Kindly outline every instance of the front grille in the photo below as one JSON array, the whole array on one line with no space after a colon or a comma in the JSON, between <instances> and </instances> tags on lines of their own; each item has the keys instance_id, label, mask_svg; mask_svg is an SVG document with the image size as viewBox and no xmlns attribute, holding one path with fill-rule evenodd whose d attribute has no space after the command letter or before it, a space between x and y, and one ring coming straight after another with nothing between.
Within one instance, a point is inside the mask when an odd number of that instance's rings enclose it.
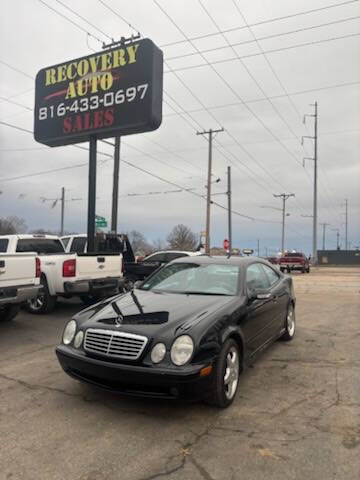
<instances>
[{"instance_id":1,"label":"front grille","mask_svg":"<svg viewBox=\"0 0 360 480\"><path fill-rule=\"evenodd\" d=\"M84 347L85 351L102 355L114 358L118 358L128 360L137 360L142 353L148 340L146 337L138 335L108 330L92 329L88 329L85 334L85 338Z\"/></svg>"}]
</instances>

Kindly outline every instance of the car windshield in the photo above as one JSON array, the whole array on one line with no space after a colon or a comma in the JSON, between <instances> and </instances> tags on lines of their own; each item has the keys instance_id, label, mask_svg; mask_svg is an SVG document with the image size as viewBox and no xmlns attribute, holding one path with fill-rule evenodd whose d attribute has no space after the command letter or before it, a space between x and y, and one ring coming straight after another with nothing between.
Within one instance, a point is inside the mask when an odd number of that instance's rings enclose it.
<instances>
[{"instance_id":1,"label":"car windshield","mask_svg":"<svg viewBox=\"0 0 360 480\"><path fill-rule=\"evenodd\" d=\"M203 265L192 263L175 263L166 266L160 270L153 276L144 282L140 288L143 290L152 290L156 292L167 292L187 294L210 295L236 295L238 291L239 267L234 265L225 265L217 264Z\"/></svg>"},{"instance_id":2,"label":"car windshield","mask_svg":"<svg viewBox=\"0 0 360 480\"><path fill-rule=\"evenodd\" d=\"M296 252L287 252L286 251L285 256L290 257L301 257L302 255L302 253Z\"/></svg>"}]
</instances>

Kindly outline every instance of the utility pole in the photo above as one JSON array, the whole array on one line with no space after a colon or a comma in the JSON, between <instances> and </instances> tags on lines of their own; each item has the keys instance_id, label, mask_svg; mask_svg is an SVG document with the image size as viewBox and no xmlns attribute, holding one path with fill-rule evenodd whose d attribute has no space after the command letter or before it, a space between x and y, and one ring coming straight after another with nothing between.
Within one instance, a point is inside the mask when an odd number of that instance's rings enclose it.
<instances>
[{"instance_id":1,"label":"utility pole","mask_svg":"<svg viewBox=\"0 0 360 480\"><path fill-rule=\"evenodd\" d=\"M348 199L345 199L345 250L347 250L349 249L348 240Z\"/></svg>"},{"instance_id":2,"label":"utility pole","mask_svg":"<svg viewBox=\"0 0 360 480\"><path fill-rule=\"evenodd\" d=\"M63 236L64 234L64 219L65 201L65 189L66 188L62 187L61 196L61 224L60 235Z\"/></svg>"},{"instance_id":3,"label":"utility pole","mask_svg":"<svg viewBox=\"0 0 360 480\"><path fill-rule=\"evenodd\" d=\"M322 246L324 251L325 249L325 237L326 227L330 225L329 223L320 223L320 226L324 227L323 228L323 244Z\"/></svg>"},{"instance_id":4,"label":"utility pole","mask_svg":"<svg viewBox=\"0 0 360 480\"><path fill-rule=\"evenodd\" d=\"M302 145L305 137L314 140L314 157L305 157L303 160L303 164L305 167L305 161L310 160L314 161L314 178L313 201L313 235L312 256L312 260L313 264L317 264L318 260L317 255L317 175L318 147L318 105L316 101L310 106L314 106L314 114L308 114L304 115L304 120L303 122L305 125L306 117L314 117L314 136L303 136L301 141Z\"/></svg>"},{"instance_id":5,"label":"utility pole","mask_svg":"<svg viewBox=\"0 0 360 480\"><path fill-rule=\"evenodd\" d=\"M231 207L231 168L229 165L227 168L227 187L228 207L228 231L229 249L228 258L230 258L232 253L232 228Z\"/></svg>"},{"instance_id":6,"label":"utility pole","mask_svg":"<svg viewBox=\"0 0 360 480\"><path fill-rule=\"evenodd\" d=\"M208 157L208 167L207 190L207 196L206 221L206 227L205 250L205 254L210 256L210 217L211 195L211 186L212 164L212 148L213 134L216 133L223 132L224 130L222 127L221 129L204 131L200 132L196 132L196 135L208 135L209 137L208 142L209 146Z\"/></svg>"},{"instance_id":7,"label":"utility pole","mask_svg":"<svg viewBox=\"0 0 360 480\"><path fill-rule=\"evenodd\" d=\"M336 247L338 251L340 248L340 243L339 241L340 233L338 228L333 228L332 231L336 231L336 238L337 236Z\"/></svg>"},{"instance_id":8,"label":"utility pole","mask_svg":"<svg viewBox=\"0 0 360 480\"><path fill-rule=\"evenodd\" d=\"M295 193L291 193L287 194L283 193L281 194L274 194L272 195L276 198L282 198L283 205L282 206L282 253L284 253L285 249L285 206L286 200L287 200L291 197L295 197Z\"/></svg>"},{"instance_id":9,"label":"utility pole","mask_svg":"<svg viewBox=\"0 0 360 480\"><path fill-rule=\"evenodd\" d=\"M111 229L113 233L117 234L117 227L118 205L118 197L119 177L120 155L120 142L121 140L119 136L115 137L114 156L113 184L112 205Z\"/></svg>"},{"instance_id":10,"label":"utility pole","mask_svg":"<svg viewBox=\"0 0 360 480\"><path fill-rule=\"evenodd\" d=\"M260 257L260 242L258 238L257 243L257 256Z\"/></svg>"}]
</instances>

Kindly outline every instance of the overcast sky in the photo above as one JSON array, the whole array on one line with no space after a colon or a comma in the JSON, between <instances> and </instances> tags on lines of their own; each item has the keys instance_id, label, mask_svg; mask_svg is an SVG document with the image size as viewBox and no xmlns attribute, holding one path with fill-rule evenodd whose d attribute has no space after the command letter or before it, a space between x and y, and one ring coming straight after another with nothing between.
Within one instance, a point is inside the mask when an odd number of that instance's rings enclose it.
<instances>
[{"instance_id":1,"label":"overcast sky","mask_svg":"<svg viewBox=\"0 0 360 480\"><path fill-rule=\"evenodd\" d=\"M344 242L344 199L349 201L349 241L360 246L360 20L360 1L318 0L158 0L77 0L3 0L0 22L0 121L33 131L34 77L41 68L102 50L100 42L134 33L125 20L163 49L165 59L163 121L158 131L122 138L121 158L184 188L194 188L197 193L204 194L207 171L207 139L196 135L196 130L224 127L214 141L213 174L221 179L212 190L219 194L226 191L226 168L232 166L233 210L256 220L233 215L233 242L236 247L255 247L259 238L261 254L281 247L281 201L272 194L295 193L287 202L286 246L311 252L312 220L302 215L312 215L313 187L313 162L309 161L303 169L302 158L313 154L312 140L306 140L303 148L300 141L302 135L313 135L312 118L303 126L302 115L313 113L312 103L319 103L319 222L327 223L326 247L336 248L336 228L340 229L342 246ZM60 204L51 209L51 201L42 203L40 197L57 199L64 185L67 195L65 229L85 233L87 216L87 152L70 146L50 148L35 142L32 134L0 124L0 217L15 215L24 218L29 228L60 229ZM119 231L140 230L149 240L164 239L175 224L184 223L198 233L205 227L205 201L187 192L163 193L176 188L122 162L120 171ZM112 146L98 143L97 214L111 220ZM213 205L211 245L220 245L227 234L226 211ZM226 195L217 195L214 200L225 206ZM322 229L319 225L318 244L322 246Z\"/></svg>"}]
</instances>

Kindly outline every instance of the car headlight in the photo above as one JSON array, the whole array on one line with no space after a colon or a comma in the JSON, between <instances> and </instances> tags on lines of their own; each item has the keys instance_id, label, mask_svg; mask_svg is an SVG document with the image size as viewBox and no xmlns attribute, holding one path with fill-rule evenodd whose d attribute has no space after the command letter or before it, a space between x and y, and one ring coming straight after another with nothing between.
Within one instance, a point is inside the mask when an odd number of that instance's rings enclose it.
<instances>
[{"instance_id":1,"label":"car headlight","mask_svg":"<svg viewBox=\"0 0 360 480\"><path fill-rule=\"evenodd\" d=\"M194 350L194 345L193 341L191 337L187 335L182 335L175 340L171 348L171 359L174 364L178 366L181 366L188 362L192 355Z\"/></svg>"},{"instance_id":2,"label":"car headlight","mask_svg":"<svg viewBox=\"0 0 360 480\"><path fill-rule=\"evenodd\" d=\"M82 344L84 336L83 330L82 332L80 329L76 335L74 340L74 344L75 348L80 348Z\"/></svg>"},{"instance_id":3,"label":"car headlight","mask_svg":"<svg viewBox=\"0 0 360 480\"><path fill-rule=\"evenodd\" d=\"M76 332L76 328L77 326L75 320L70 320L66 326L63 335L63 342L65 345L69 345L71 343L74 338Z\"/></svg>"},{"instance_id":4,"label":"car headlight","mask_svg":"<svg viewBox=\"0 0 360 480\"><path fill-rule=\"evenodd\" d=\"M157 343L153 348L151 352L151 359L153 363L158 363L162 361L165 355L166 351L166 346L162 343Z\"/></svg>"}]
</instances>

